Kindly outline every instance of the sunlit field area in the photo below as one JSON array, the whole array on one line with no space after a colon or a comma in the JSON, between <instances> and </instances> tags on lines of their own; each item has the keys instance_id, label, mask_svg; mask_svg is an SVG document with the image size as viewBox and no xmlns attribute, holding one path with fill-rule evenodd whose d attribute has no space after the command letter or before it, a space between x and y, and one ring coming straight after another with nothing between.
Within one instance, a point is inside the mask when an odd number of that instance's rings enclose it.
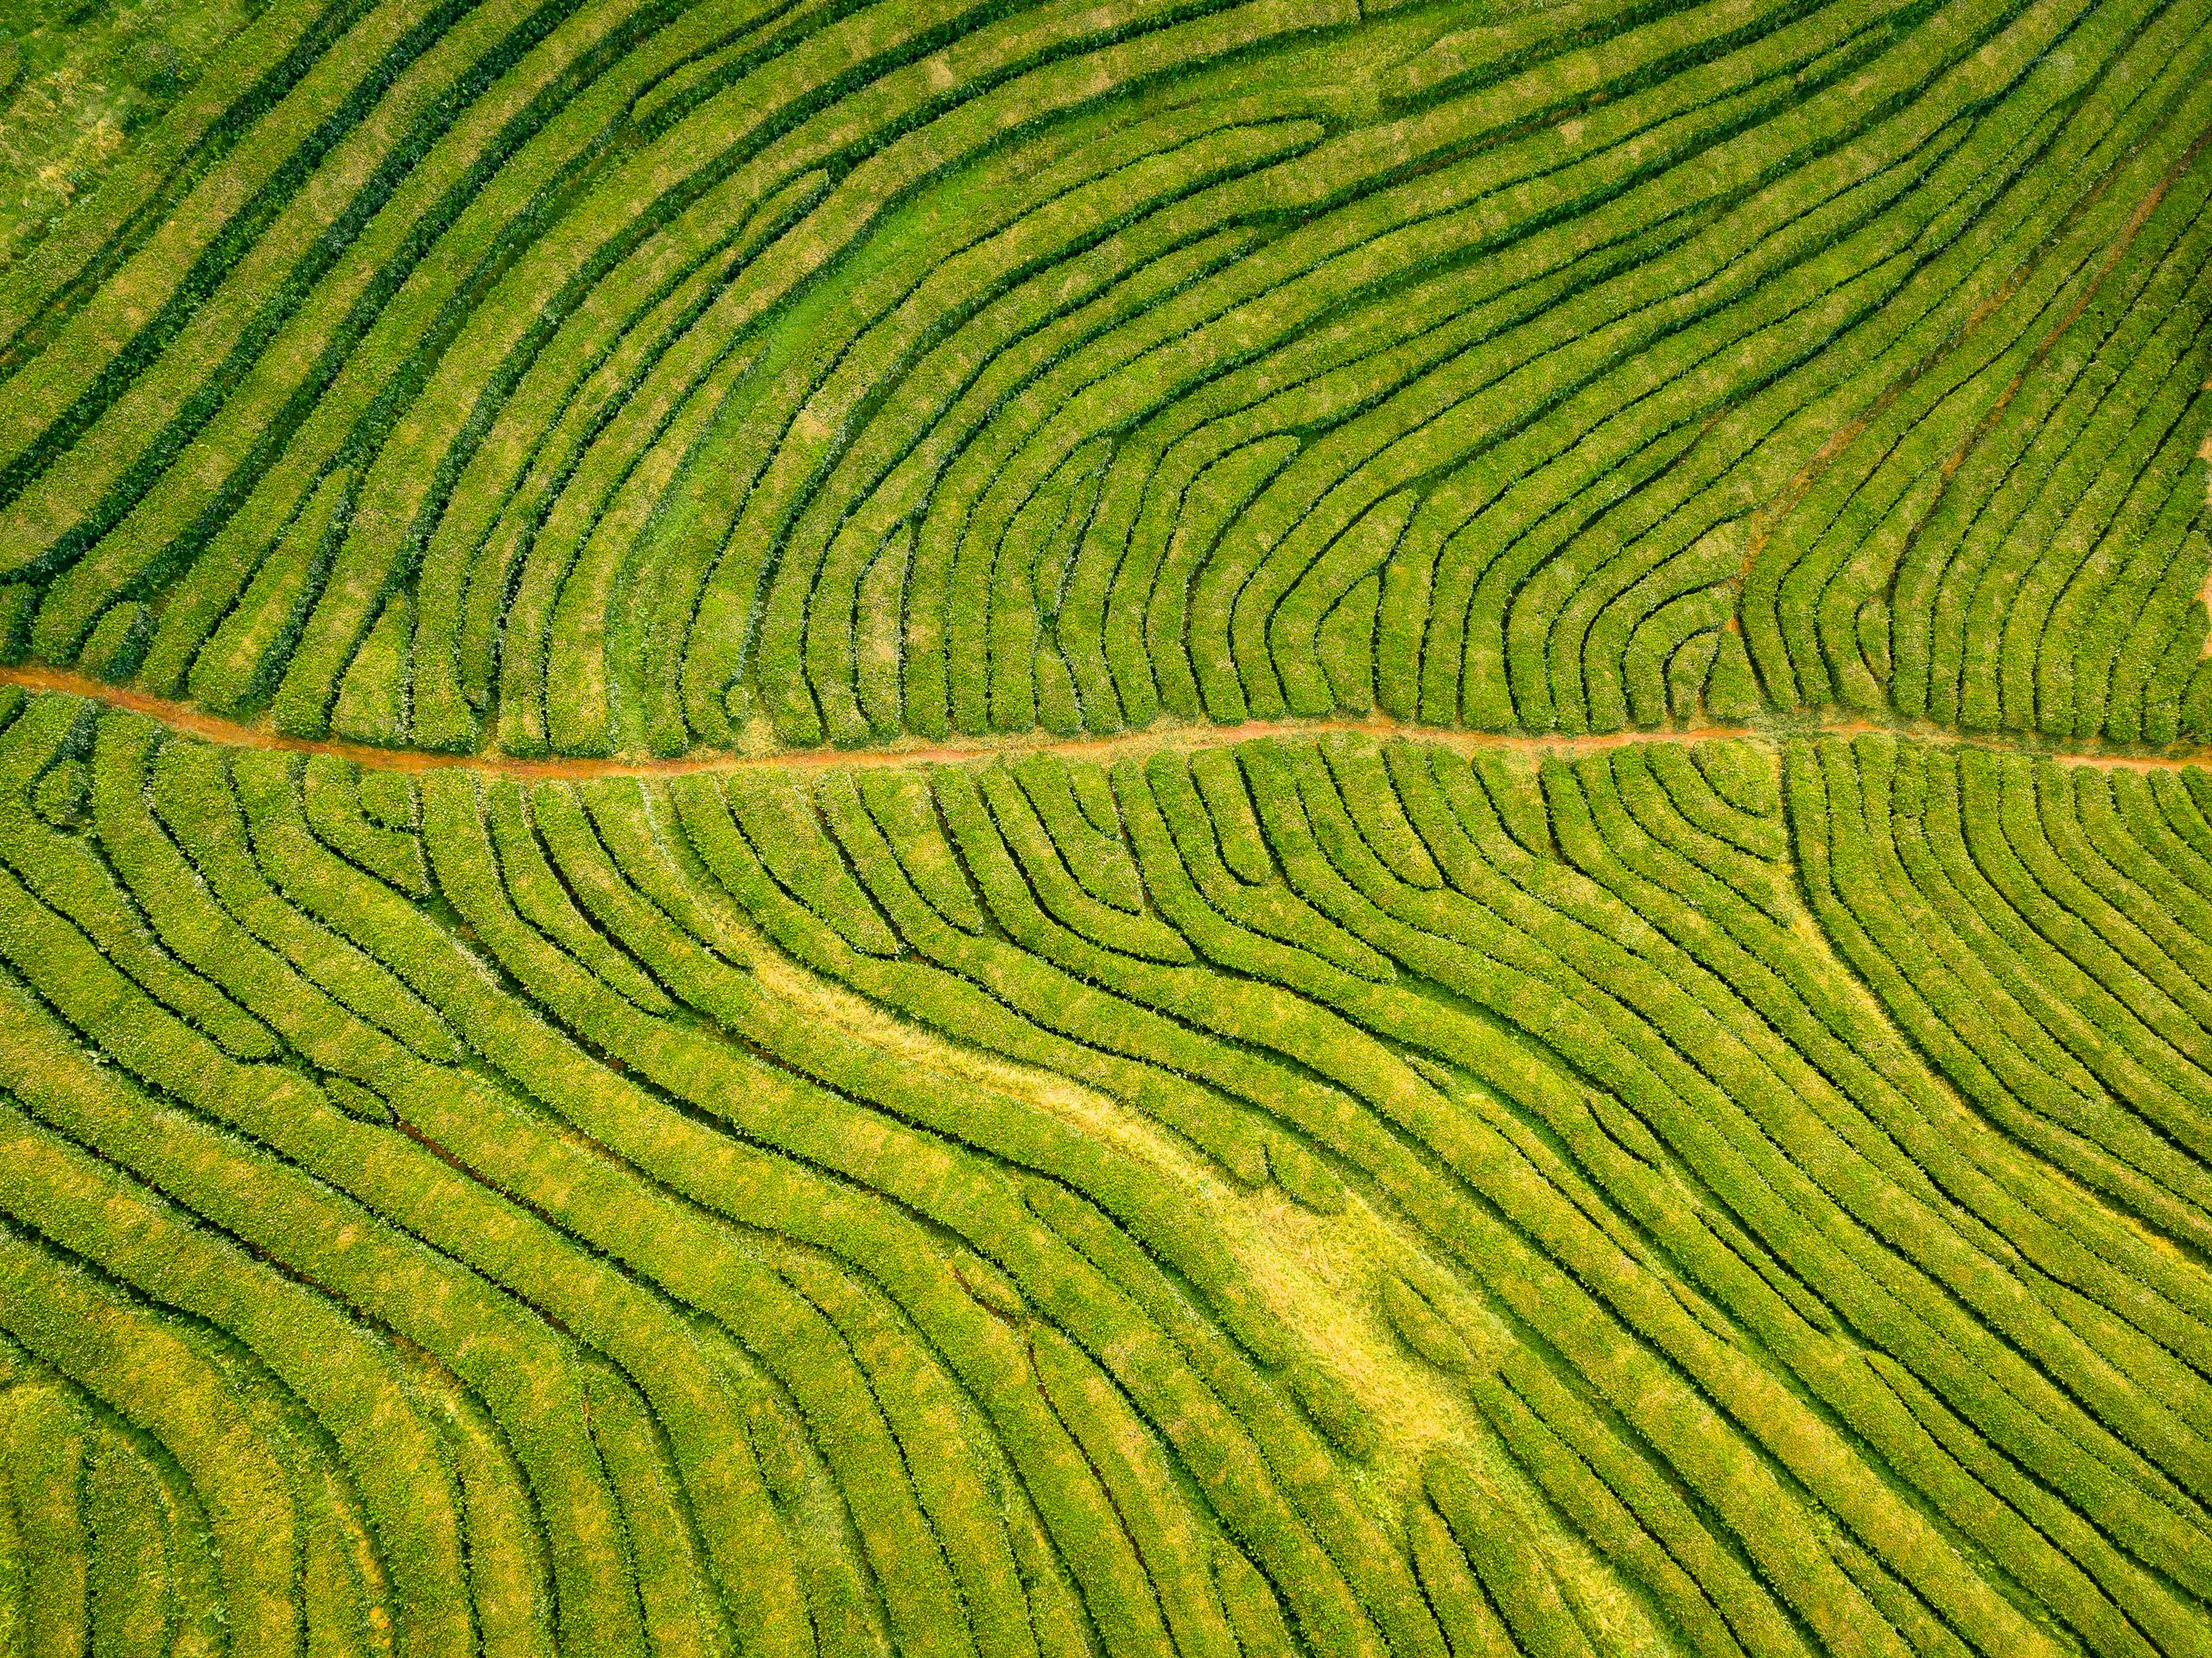
<instances>
[{"instance_id":1,"label":"sunlit field area","mask_svg":"<svg viewBox=\"0 0 2212 1658\"><path fill-rule=\"evenodd\" d=\"M0 0L0 1658L2212 1658L2212 0Z\"/></svg>"}]
</instances>

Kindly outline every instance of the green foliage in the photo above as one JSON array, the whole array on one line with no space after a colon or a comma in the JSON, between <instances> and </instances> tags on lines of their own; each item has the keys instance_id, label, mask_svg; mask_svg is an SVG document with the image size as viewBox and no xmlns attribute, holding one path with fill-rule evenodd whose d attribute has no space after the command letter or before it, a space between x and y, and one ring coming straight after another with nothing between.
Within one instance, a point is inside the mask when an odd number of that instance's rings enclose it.
<instances>
[{"instance_id":1,"label":"green foliage","mask_svg":"<svg viewBox=\"0 0 2212 1658\"><path fill-rule=\"evenodd\" d=\"M2212 785L2204 449L2212 361L2212 32L2202 5L2110 0L1503 4L347 0L26 6L0 24L0 1653L646 1658L1752 1658L2212 1655Z\"/></svg>"}]
</instances>

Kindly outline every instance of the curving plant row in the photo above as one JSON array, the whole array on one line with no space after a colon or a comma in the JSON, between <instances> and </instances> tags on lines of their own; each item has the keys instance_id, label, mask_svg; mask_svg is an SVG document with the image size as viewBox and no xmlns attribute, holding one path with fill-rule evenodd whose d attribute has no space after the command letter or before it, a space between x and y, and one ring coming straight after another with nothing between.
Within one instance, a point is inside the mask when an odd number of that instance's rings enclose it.
<instances>
[{"instance_id":1,"label":"curving plant row","mask_svg":"<svg viewBox=\"0 0 2212 1658\"><path fill-rule=\"evenodd\" d=\"M0 1658L2212 1658L2212 13L2201 0L289 0L207 10L174 76L161 5L57 16L0 19L0 173L29 164L7 124L112 59L158 80L35 237L0 222Z\"/></svg>"},{"instance_id":2,"label":"curving plant row","mask_svg":"<svg viewBox=\"0 0 2212 1658\"><path fill-rule=\"evenodd\" d=\"M1279 739L1103 762L1067 758L566 782L449 768L412 774L180 739L140 716L19 696L0 741L5 1232L7 1607L25 1640L126 1653L219 1650L1033 1653L2198 1652L2212 1596L2212 1297L2203 1269L2212 801L2197 771L2098 768L1895 737L1643 744L1543 762L1402 740Z\"/></svg>"},{"instance_id":3,"label":"curving plant row","mask_svg":"<svg viewBox=\"0 0 2212 1658\"><path fill-rule=\"evenodd\" d=\"M9 651L306 735L450 751L594 756L1347 715L1491 730L1607 732L1808 708L2133 745L2212 737L2203 588L2208 80L2202 8L2170 0L1577 5L1571 17L1297 0L999 8L555 0L528 9L385 3L270 10L226 42L223 71L122 157L69 223L0 279L0 612Z\"/></svg>"}]
</instances>

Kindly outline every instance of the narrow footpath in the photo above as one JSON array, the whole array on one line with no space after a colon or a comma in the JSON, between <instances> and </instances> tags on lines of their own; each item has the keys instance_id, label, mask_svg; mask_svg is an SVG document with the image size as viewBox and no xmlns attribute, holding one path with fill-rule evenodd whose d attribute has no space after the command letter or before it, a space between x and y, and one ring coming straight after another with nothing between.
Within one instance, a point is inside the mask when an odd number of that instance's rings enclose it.
<instances>
[{"instance_id":1,"label":"narrow footpath","mask_svg":"<svg viewBox=\"0 0 2212 1658\"><path fill-rule=\"evenodd\" d=\"M790 748L759 753L705 748L678 756L519 756L492 752L463 754L286 735L265 723L236 721L67 670L22 664L0 667L0 684L75 696L147 716L177 732L226 746L335 756L372 769L415 772L455 768L520 779L582 780L607 778L650 778L772 769L798 770L957 765L1037 753L1103 762L1165 750L1193 751L1270 738L1306 738L1339 734L1430 743L1458 751L1570 757L1638 744L1744 740L1771 746L1797 738L1882 734L1961 747L2034 754L2068 764L2145 771L2212 765L2212 745L2139 746L2050 740L2031 734L1962 732L1923 723L1775 713L1747 726L1707 725L1588 734L1482 732L1431 727L1383 715L1247 721L1234 725L1178 722L1111 734L1064 738L1041 732L949 743L909 739L868 747Z\"/></svg>"}]
</instances>

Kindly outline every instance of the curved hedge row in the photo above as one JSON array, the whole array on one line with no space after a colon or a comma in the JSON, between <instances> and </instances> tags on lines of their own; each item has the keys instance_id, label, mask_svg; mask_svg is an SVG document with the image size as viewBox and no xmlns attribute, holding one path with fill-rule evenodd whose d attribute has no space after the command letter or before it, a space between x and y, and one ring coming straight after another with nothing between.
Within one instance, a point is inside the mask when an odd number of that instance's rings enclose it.
<instances>
[{"instance_id":1,"label":"curved hedge row","mask_svg":"<svg viewBox=\"0 0 2212 1658\"><path fill-rule=\"evenodd\" d=\"M1634 745L1542 765L1402 741L1272 740L1103 765L1048 754L954 765L530 782L459 768L410 775L177 739L143 718L39 696L0 729L6 1331L21 1377L0 1401L77 1475L10 1477L14 1603L140 1632L95 1650L165 1651L200 1617L240 1649L389 1639L410 1651L1607 1653L2202 1652L2212 1594L2212 1280L2205 1276L2212 798L2196 772L2092 769L1898 739Z\"/></svg>"},{"instance_id":2,"label":"curved hedge row","mask_svg":"<svg viewBox=\"0 0 2212 1658\"><path fill-rule=\"evenodd\" d=\"M1348 0L270 0L0 282L0 1658L2212 1658L2212 709L2204 448L2212 359L2212 13L2195 0L1576 0L1533 7Z\"/></svg>"},{"instance_id":3,"label":"curved hedge row","mask_svg":"<svg viewBox=\"0 0 2212 1658\"><path fill-rule=\"evenodd\" d=\"M2212 738L2212 673L2203 672L2208 202L2212 36L2200 8L2168 0L1587 4L1566 21L1315 0L1034 8L547 0L531 9L369 1L259 20L199 97L127 153L67 234L0 281L0 609L9 650L312 736L447 750L592 755L1366 713L1445 727L1596 733L1807 707L2138 744Z\"/></svg>"}]
</instances>

